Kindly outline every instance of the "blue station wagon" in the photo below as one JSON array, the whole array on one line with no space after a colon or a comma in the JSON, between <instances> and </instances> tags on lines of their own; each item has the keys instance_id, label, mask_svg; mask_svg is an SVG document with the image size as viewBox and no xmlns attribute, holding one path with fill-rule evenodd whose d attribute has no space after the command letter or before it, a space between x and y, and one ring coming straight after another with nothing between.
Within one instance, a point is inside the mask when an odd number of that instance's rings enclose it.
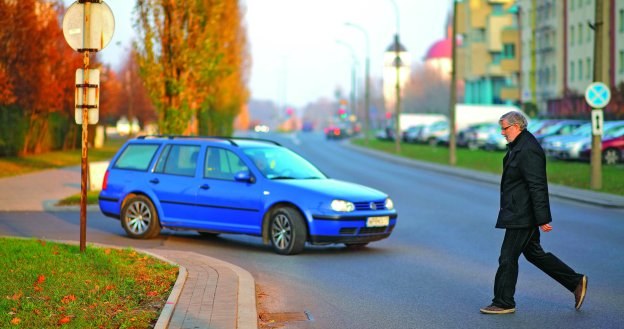
<instances>
[{"instance_id":1,"label":"blue station wagon","mask_svg":"<svg viewBox=\"0 0 624 329\"><path fill-rule=\"evenodd\" d=\"M195 230L204 235L216 235L220 233L232 233L259 236L279 254L297 254L303 250L306 242L313 244L343 243L347 246L362 246L388 237L396 224L397 214L392 201L387 195L373 188L329 178L304 158L291 150L273 141L256 139L213 137L163 136L142 136L127 141L111 161L106 173L99 199L99 207L104 214L120 220L124 230L131 238L151 238L157 236L162 228Z\"/></svg>"}]
</instances>

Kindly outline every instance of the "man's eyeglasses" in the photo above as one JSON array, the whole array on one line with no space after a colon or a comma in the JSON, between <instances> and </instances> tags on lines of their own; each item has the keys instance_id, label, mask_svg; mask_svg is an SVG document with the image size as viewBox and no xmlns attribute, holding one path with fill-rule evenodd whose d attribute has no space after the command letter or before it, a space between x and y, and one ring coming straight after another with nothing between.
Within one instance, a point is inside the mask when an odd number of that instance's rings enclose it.
<instances>
[{"instance_id":1,"label":"man's eyeglasses","mask_svg":"<svg viewBox=\"0 0 624 329\"><path fill-rule=\"evenodd\" d=\"M513 126L514 125L509 125L506 127L501 127L501 130L504 131L505 131L509 128Z\"/></svg>"}]
</instances>

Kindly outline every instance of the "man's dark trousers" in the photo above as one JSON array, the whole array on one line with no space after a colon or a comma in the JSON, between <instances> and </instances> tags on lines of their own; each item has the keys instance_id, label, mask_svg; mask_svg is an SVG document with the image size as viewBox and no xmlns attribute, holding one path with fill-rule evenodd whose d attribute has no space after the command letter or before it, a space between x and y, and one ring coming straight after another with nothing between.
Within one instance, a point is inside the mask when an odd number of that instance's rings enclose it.
<instances>
[{"instance_id":1,"label":"man's dark trousers","mask_svg":"<svg viewBox=\"0 0 624 329\"><path fill-rule=\"evenodd\" d=\"M521 254L524 254L527 260L561 284L571 292L573 292L582 279L582 275L577 273L551 253L544 252L540 244L540 233L538 227L533 228L511 229L506 229L505 236L502 244L498 268L495 279L493 305L504 308L515 308L515 303L514 298L515 290L518 274L518 261Z\"/></svg>"}]
</instances>

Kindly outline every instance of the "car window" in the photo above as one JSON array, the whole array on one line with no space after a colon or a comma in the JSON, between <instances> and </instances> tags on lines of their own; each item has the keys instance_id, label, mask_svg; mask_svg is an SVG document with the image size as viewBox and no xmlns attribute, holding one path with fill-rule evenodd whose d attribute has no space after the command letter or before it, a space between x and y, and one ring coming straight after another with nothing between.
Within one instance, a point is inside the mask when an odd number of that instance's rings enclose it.
<instances>
[{"instance_id":1,"label":"car window","mask_svg":"<svg viewBox=\"0 0 624 329\"><path fill-rule=\"evenodd\" d=\"M200 148L198 145L167 145L161 154L159 159L156 165L155 172L160 173L187 176L194 176L197 166L197 158Z\"/></svg>"},{"instance_id":2,"label":"car window","mask_svg":"<svg viewBox=\"0 0 624 329\"><path fill-rule=\"evenodd\" d=\"M204 169L204 178L220 179L229 180L234 180L236 173L249 170L248 168L234 152L224 149L212 147L208 147L206 153L206 158Z\"/></svg>"},{"instance_id":3,"label":"car window","mask_svg":"<svg viewBox=\"0 0 624 329\"><path fill-rule=\"evenodd\" d=\"M323 173L312 164L296 153L284 148L270 147L272 148L255 148L245 149L244 152L254 163L257 168L261 171L264 176L270 179L322 179L327 177Z\"/></svg>"},{"instance_id":4,"label":"car window","mask_svg":"<svg viewBox=\"0 0 624 329\"><path fill-rule=\"evenodd\" d=\"M115 163L114 168L146 171L148 168L159 146L158 144L129 144L124 150Z\"/></svg>"}]
</instances>

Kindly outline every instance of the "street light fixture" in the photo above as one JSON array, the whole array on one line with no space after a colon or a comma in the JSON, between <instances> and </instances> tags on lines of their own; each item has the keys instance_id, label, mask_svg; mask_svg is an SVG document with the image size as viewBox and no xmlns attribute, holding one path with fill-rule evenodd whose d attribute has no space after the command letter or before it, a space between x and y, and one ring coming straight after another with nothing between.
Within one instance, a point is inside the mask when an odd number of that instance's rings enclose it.
<instances>
[{"instance_id":1,"label":"street light fixture","mask_svg":"<svg viewBox=\"0 0 624 329\"><path fill-rule=\"evenodd\" d=\"M348 48L351 54L352 58L351 83L351 114L355 114L356 110L356 106L355 105L356 99L355 95L356 93L356 75L355 70L356 72L357 59L353 47L349 44L341 40L336 40L336 43L345 47Z\"/></svg>"},{"instance_id":2,"label":"street light fixture","mask_svg":"<svg viewBox=\"0 0 624 329\"><path fill-rule=\"evenodd\" d=\"M349 22L348 21L345 25L356 29L360 31L364 34L366 42L366 48L365 71L365 106L364 104L365 112L365 122L364 131L365 143L368 144L369 142L369 137L368 135L370 127L370 70L369 72L370 64L370 48L368 32L360 26Z\"/></svg>"}]
</instances>

